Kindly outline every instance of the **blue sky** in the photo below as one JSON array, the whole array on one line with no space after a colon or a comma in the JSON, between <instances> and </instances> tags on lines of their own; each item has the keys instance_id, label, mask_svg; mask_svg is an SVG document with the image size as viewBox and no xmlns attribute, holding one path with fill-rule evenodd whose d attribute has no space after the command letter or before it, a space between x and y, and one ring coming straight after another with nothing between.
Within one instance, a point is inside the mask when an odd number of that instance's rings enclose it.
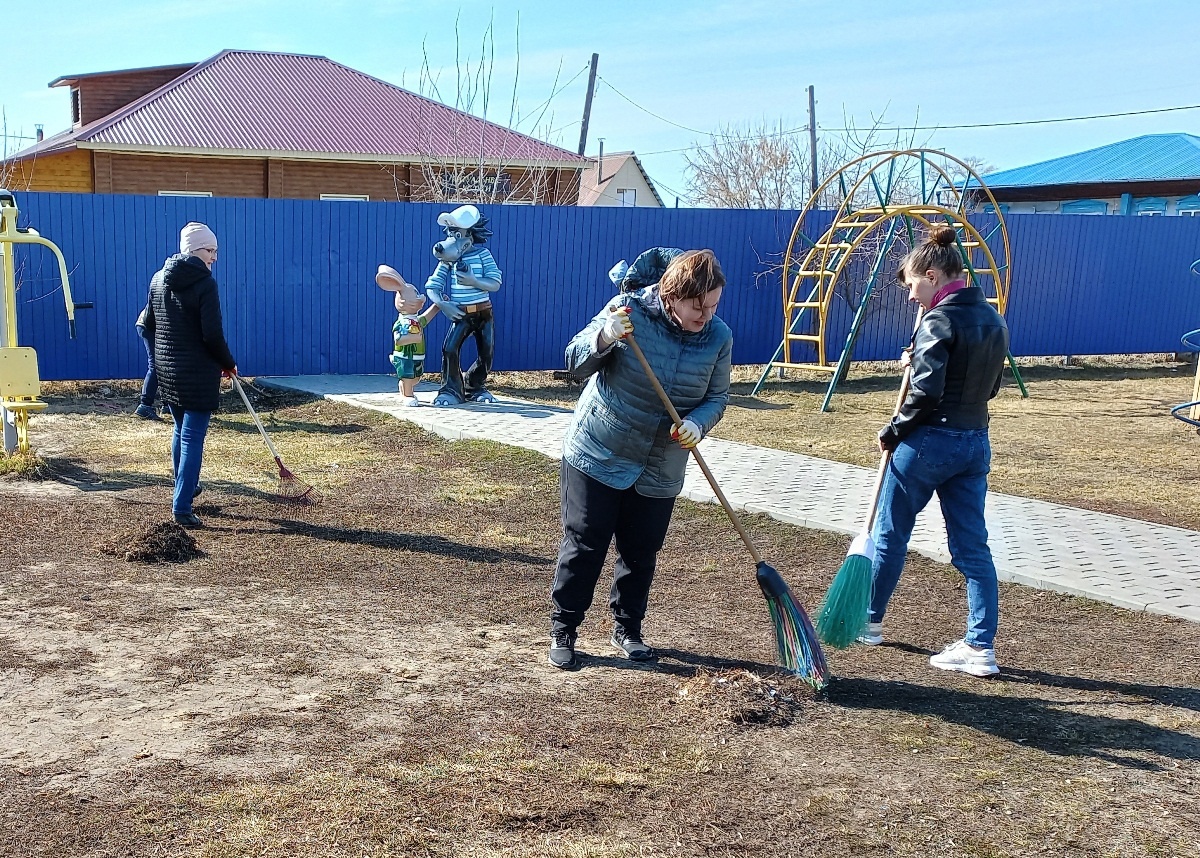
<instances>
[{"instance_id":1,"label":"blue sky","mask_svg":"<svg viewBox=\"0 0 1200 858\"><path fill-rule=\"evenodd\" d=\"M31 135L39 122L49 135L69 125L68 92L45 85L61 75L201 60L226 47L320 54L393 83L417 89L424 54L438 73L443 99L454 97L456 17L460 56L477 60L489 20L495 28L490 119L507 123L518 55L518 115L530 113L560 87L541 123L561 146L576 148L586 83L585 67L593 50L600 54L599 76L587 151L594 155L601 136L607 151L635 149L667 200L686 193L682 152L722 124L766 121L796 128L806 123L806 86L816 86L818 125L841 128L847 116L860 127L882 114L888 123L938 126L1032 120L1200 104L1200 77L1193 68L1193 46L1200 27L1200 1L1135 2L1104 0L1011 0L989 3L821 2L656 2L621 0L587 4L552 2L433 3L374 0L291 1L58 0L52 3L11 3L5 13L4 73L0 94L9 133ZM919 142L1007 169L1143 134L1181 131L1200 134L1200 109L1121 118L1018 127L923 131ZM648 110L692 131L664 122L631 105L604 82Z\"/></svg>"}]
</instances>

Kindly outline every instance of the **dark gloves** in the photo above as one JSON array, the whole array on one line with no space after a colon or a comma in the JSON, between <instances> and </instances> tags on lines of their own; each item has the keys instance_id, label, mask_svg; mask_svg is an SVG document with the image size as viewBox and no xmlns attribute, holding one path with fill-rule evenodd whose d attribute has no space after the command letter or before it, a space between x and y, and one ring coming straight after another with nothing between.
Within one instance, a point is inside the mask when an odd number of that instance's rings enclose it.
<instances>
[{"instance_id":1,"label":"dark gloves","mask_svg":"<svg viewBox=\"0 0 1200 858\"><path fill-rule=\"evenodd\" d=\"M879 443L881 450L893 453L901 440L895 431L892 423L888 423L878 434Z\"/></svg>"}]
</instances>

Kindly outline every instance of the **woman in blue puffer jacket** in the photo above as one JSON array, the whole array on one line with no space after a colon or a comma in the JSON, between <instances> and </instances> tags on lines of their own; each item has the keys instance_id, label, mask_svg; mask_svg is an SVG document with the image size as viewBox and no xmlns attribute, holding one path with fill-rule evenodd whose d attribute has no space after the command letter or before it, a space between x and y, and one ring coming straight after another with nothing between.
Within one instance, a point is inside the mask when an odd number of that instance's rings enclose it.
<instances>
[{"instance_id":1,"label":"woman in blue puffer jacket","mask_svg":"<svg viewBox=\"0 0 1200 858\"><path fill-rule=\"evenodd\" d=\"M618 296L571 340L566 350L566 369L589 379L564 440L561 480L563 535L552 591L550 663L565 670L579 667L575 649L578 628L590 606L610 543L615 540L618 555L609 602L615 620L611 643L630 660L653 660L655 652L642 641L642 627L657 556L664 542L676 498L682 489L688 452L722 417L728 400L732 335L728 326L714 315L726 281L718 262L710 249L681 254L671 261L658 284ZM675 427L635 356L622 340L634 331L641 349L684 421Z\"/></svg>"}]
</instances>

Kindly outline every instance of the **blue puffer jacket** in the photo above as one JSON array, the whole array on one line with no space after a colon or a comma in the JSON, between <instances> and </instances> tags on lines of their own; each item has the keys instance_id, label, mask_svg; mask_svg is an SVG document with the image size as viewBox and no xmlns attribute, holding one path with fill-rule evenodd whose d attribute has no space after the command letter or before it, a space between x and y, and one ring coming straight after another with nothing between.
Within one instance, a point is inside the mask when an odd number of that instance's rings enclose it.
<instances>
[{"instance_id":1,"label":"blue puffer jacket","mask_svg":"<svg viewBox=\"0 0 1200 858\"><path fill-rule=\"evenodd\" d=\"M595 346L607 313L602 310L566 347L566 368L579 377L591 377L577 404L573 421L565 436L563 454L569 464L605 485L621 490L635 485L639 494L650 497L676 497L682 489L688 452L670 437L672 422L633 352L621 341L597 353ZM628 306L638 344L681 417L694 421L706 435L722 417L728 400L732 341L732 330L716 316L698 333L685 332L663 311L656 286L617 296L609 305Z\"/></svg>"}]
</instances>

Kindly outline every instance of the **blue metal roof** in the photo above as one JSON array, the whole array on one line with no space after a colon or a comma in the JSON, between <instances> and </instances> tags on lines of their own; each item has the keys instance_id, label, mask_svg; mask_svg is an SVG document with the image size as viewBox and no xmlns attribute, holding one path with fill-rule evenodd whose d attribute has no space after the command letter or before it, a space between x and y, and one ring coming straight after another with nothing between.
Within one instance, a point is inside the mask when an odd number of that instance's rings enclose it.
<instances>
[{"instance_id":1,"label":"blue metal roof","mask_svg":"<svg viewBox=\"0 0 1200 858\"><path fill-rule=\"evenodd\" d=\"M983 181L991 188L1010 188L1101 183L1114 183L1187 179L1200 179L1200 137L1182 133L1145 135L1082 152L983 176Z\"/></svg>"}]
</instances>

